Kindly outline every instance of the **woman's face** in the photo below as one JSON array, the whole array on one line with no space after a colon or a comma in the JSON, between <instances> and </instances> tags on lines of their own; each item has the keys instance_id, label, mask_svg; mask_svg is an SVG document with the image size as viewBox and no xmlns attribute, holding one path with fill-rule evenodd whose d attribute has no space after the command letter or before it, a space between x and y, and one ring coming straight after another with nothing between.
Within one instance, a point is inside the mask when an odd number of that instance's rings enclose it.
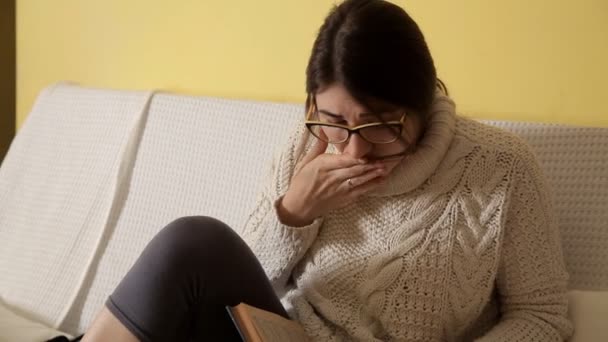
<instances>
[{"instance_id":1,"label":"woman's face","mask_svg":"<svg viewBox=\"0 0 608 342\"><path fill-rule=\"evenodd\" d=\"M385 106L379 106L373 114L371 109L364 106L356 101L341 84L334 83L315 95L318 116L317 120L345 125L352 127L369 123L380 122L377 115L381 116L385 121L399 121L405 112L405 109ZM398 139L394 142L386 144L373 144L365 140L358 134L351 134L350 139L344 143L335 145L338 151L356 158L366 158L372 160L379 157L404 152L409 146L408 141L414 136L415 130L414 123L411 119L415 116L406 114L407 120L402 132L403 139ZM382 161L389 172L400 162L401 158L395 158Z\"/></svg>"}]
</instances>

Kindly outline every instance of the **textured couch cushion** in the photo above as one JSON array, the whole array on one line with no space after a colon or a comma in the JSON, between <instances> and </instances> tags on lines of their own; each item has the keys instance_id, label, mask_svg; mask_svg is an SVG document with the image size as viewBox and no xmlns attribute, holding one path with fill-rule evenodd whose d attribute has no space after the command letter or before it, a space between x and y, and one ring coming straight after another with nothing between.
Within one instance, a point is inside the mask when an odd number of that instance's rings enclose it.
<instances>
[{"instance_id":1,"label":"textured couch cushion","mask_svg":"<svg viewBox=\"0 0 608 342\"><path fill-rule=\"evenodd\" d=\"M7 342L19 341L20 342L41 342L59 335L69 336L45 325L19 315L11 310L0 302L0 341Z\"/></svg>"},{"instance_id":2,"label":"textured couch cushion","mask_svg":"<svg viewBox=\"0 0 608 342\"><path fill-rule=\"evenodd\" d=\"M548 179L555 196L555 208L558 216L566 264L570 275L570 288L575 289L600 290L608 290L608 128L573 127L551 124L538 124L518 122L487 122L513 132L526 140L535 153Z\"/></svg>"},{"instance_id":3,"label":"textured couch cushion","mask_svg":"<svg viewBox=\"0 0 608 342\"><path fill-rule=\"evenodd\" d=\"M570 342L599 342L608 341L608 291L585 291L575 290L569 292L569 315L575 326L575 332Z\"/></svg>"}]
</instances>

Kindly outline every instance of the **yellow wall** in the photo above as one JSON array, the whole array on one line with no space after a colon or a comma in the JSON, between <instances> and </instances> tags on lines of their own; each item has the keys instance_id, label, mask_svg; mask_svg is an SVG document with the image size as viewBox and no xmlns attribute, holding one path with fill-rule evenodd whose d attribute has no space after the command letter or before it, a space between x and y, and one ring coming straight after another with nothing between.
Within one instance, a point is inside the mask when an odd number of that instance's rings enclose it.
<instances>
[{"instance_id":1,"label":"yellow wall","mask_svg":"<svg viewBox=\"0 0 608 342\"><path fill-rule=\"evenodd\" d=\"M157 88L189 94L295 102L304 99L304 70L314 36L333 0L228 0L17 0L17 82L18 126L23 122L40 88L59 80L71 80L90 86L134 89ZM408 10L425 32L440 75L448 85L462 113L476 117L608 126L608 61L608 0L516 0L510 1L470 0L464 1L404 0L396 2Z\"/></svg>"}]
</instances>

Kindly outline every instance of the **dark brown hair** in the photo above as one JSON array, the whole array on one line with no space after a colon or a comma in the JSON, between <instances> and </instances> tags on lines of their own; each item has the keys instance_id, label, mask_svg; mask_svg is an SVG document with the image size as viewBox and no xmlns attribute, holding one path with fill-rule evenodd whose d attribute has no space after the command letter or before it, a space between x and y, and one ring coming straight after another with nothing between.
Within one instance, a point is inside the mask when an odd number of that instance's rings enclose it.
<instances>
[{"instance_id":1,"label":"dark brown hair","mask_svg":"<svg viewBox=\"0 0 608 342\"><path fill-rule=\"evenodd\" d=\"M418 26L413 20L401 7L382 0L347 0L332 9L322 25L313 46L306 72L307 110L313 100L309 97L335 82L342 84L357 101L373 109L370 104L379 101L391 105L406 108L424 116L429 110L437 83L435 66L424 37Z\"/></svg>"}]
</instances>

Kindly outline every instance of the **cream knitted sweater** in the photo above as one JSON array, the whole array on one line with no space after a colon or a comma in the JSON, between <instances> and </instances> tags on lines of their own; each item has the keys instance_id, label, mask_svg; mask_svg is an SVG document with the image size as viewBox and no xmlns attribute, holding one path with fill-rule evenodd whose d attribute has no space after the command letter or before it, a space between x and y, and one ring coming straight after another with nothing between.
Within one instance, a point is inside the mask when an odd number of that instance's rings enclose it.
<instances>
[{"instance_id":1,"label":"cream knitted sweater","mask_svg":"<svg viewBox=\"0 0 608 342\"><path fill-rule=\"evenodd\" d=\"M242 232L244 238L257 256L292 318L298 320L314 341L527 341L559 341L572 335L572 327L567 318L567 278L557 228L545 182L533 155L525 144L514 136L492 127L455 115L452 100L438 93L434 103L429 127L416 152L393 169L386 186L345 208L331 212L306 227L296 228L284 225L277 219L275 203L288 189L295 163L314 142L301 122L286 147L275 159L269 184L262 193ZM331 146L326 153L338 153Z\"/></svg>"}]
</instances>

